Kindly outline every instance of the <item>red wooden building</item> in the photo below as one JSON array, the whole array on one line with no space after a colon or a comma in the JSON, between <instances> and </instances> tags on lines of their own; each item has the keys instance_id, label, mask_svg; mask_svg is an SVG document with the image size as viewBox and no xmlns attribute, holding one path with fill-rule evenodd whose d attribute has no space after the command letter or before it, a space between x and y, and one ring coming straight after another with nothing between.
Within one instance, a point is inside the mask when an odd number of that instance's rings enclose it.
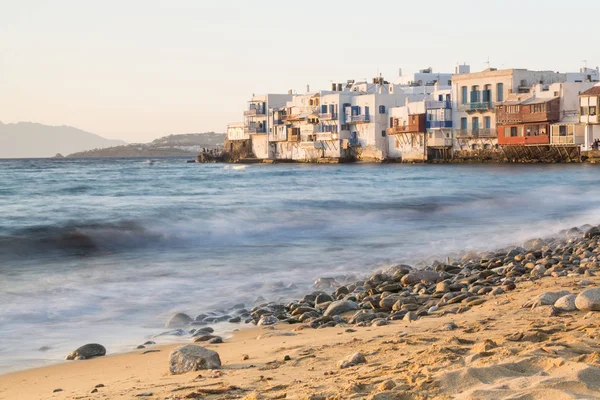
<instances>
[{"instance_id":1,"label":"red wooden building","mask_svg":"<svg viewBox=\"0 0 600 400\"><path fill-rule=\"evenodd\" d=\"M531 98L521 101L507 101L502 103L496 107L496 121L498 133L498 144L503 145L537 145L550 143L550 124L560 121L560 97L552 98Z\"/></svg>"}]
</instances>

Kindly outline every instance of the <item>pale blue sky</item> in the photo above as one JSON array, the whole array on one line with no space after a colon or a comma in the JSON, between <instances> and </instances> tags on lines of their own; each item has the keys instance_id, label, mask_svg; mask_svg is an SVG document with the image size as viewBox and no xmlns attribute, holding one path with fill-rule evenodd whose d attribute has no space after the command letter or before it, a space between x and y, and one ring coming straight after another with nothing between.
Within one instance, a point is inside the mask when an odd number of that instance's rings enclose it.
<instances>
[{"instance_id":1,"label":"pale blue sky","mask_svg":"<svg viewBox=\"0 0 600 400\"><path fill-rule=\"evenodd\" d=\"M473 70L482 70L489 55L493 67L543 69L577 71L587 59L589 68L599 65L597 18L600 14L600 2L596 0L563 1L555 0L437 1L327 1L323 0L285 1L199 0L193 1L113 0L93 1L71 0L40 1L24 0L0 0L0 122L31 121L54 125L71 125L111 138L119 138L130 142L150 140L168 133L224 131L227 123L242 120L243 109L251 93L301 91L310 83L312 89L328 87L330 82L374 77L378 71L389 79L396 78L399 68L411 72L431 66L434 70L451 72L458 61L470 63Z\"/></svg>"}]
</instances>

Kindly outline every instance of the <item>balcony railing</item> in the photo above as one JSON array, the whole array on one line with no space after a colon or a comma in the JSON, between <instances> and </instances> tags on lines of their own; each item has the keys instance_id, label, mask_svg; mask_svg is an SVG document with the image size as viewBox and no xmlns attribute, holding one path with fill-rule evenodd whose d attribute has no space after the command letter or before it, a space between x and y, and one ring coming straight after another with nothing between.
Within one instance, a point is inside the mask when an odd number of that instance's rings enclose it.
<instances>
[{"instance_id":1,"label":"balcony railing","mask_svg":"<svg viewBox=\"0 0 600 400\"><path fill-rule=\"evenodd\" d=\"M448 120L446 121L426 121L426 128L429 129L435 129L452 128L452 121Z\"/></svg>"},{"instance_id":2,"label":"balcony railing","mask_svg":"<svg viewBox=\"0 0 600 400\"><path fill-rule=\"evenodd\" d=\"M430 139L427 139L427 146L430 147L451 147L453 143L452 142L452 138L434 138Z\"/></svg>"},{"instance_id":3,"label":"balcony railing","mask_svg":"<svg viewBox=\"0 0 600 400\"><path fill-rule=\"evenodd\" d=\"M317 133L316 138L317 141L326 141L337 140L339 137L338 133L332 132L324 132L322 133Z\"/></svg>"},{"instance_id":4,"label":"balcony railing","mask_svg":"<svg viewBox=\"0 0 600 400\"><path fill-rule=\"evenodd\" d=\"M496 129L459 129L454 131L454 137L459 138L493 138L497 137Z\"/></svg>"},{"instance_id":5,"label":"balcony railing","mask_svg":"<svg viewBox=\"0 0 600 400\"><path fill-rule=\"evenodd\" d=\"M427 101L425 105L426 109L450 109L452 108L451 103L450 101Z\"/></svg>"},{"instance_id":6,"label":"balcony railing","mask_svg":"<svg viewBox=\"0 0 600 400\"><path fill-rule=\"evenodd\" d=\"M494 108L494 106L492 102L474 102L470 103L464 104L459 104L458 110L461 111L484 111L489 110Z\"/></svg>"},{"instance_id":7,"label":"balcony railing","mask_svg":"<svg viewBox=\"0 0 600 400\"><path fill-rule=\"evenodd\" d=\"M322 120L334 120L338 119L338 115L334 113L320 113L319 115L319 119Z\"/></svg>"},{"instance_id":8,"label":"balcony railing","mask_svg":"<svg viewBox=\"0 0 600 400\"><path fill-rule=\"evenodd\" d=\"M551 143L554 144L574 144L574 135L560 136L562 135L552 135L551 138Z\"/></svg>"},{"instance_id":9,"label":"balcony railing","mask_svg":"<svg viewBox=\"0 0 600 400\"><path fill-rule=\"evenodd\" d=\"M425 133L423 132L419 132L419 128L418 125L412 125L408 124L410 125L401 125L392 127L387 129L387 133L388 135L392 135L404 133Z\"/></svg>"},{"instance_id":10,"label":"balcony railing","mask_svg":"<svg viewBox=\"0 0 600 400\"><path fill-rule=\"evenodd\" d=\"M300 140L300 135L298 134L291 134L291 132L288 136L288 141L293 142L299 142Z\"/></svg>"},{"instance_id":11,"label":"balcony railing","mask_svg":"<svg viewBox=\"0 0 600 400\"><path fill-rule=\"evenodd\" d=\"M283 125L284 123L285 122L281 119L276 119L274 120L273 121L273 125Z\"/></svg>"},{"instance_id":12,"label":"balcony railing","mask_svg":"<svg viewBox=\"0 0 600 400\"><path fill-rule=\"evenodd\" d=\"M261 116L265 115L265 112L263 110L255 109L249 109L251 110L246 110L244 113L245 116Z\"/></svg>"},{"instance_id":13,"label":"balcony railing","mask_svg":"<svg viewBox=\"0 0 600 400\"><path fill-rule=\"evenodd\" d=\"M252 134L259 134L266 133L266 128L264 127L247 127L244 129L245 133Z\"/></svg>"},{"instance_id":14,"label":"balcony railing","mask_svg":"<svg viewBox=\"0 0 600 400\"><path fill-rule=\"evenodd\" d=\"M370 122L370 116L368 115L347 115L346 118L346 123L366 123Z\"/></svg>"}]
</instances>

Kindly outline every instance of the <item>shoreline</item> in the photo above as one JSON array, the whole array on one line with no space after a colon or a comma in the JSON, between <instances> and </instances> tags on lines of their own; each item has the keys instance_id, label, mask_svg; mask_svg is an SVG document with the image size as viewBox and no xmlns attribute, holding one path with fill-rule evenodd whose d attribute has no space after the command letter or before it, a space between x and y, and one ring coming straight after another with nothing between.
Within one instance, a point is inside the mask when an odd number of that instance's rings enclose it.
<instances>
[{"instance_id":1,"label":"shoreline","mask_svg":"<svg viewBox=\"0 0 600 400\"><path fill-rule=\"evenodd\" d=\"M452 390L438 374L451 374L444 369L469 368L471 364L493 368L507 357L518 357L521 364L526 359L523 351L513 352L511 335L536 330L533 340L517 339L514 343L527 346L527 353L541 351L553 359L571 347L560 341L561 349L540 350L540 346L557 346L548 336L558 332L569 337L576 334L567 326L580 323L599 328L600 313L587 314L583 311L557 312L551 303L534 304L533 310L521 307L543 291L567 289L576 294L590 287L600 287L600 281L595 274L598 270L600 231L585 225L587 240L581 231L564 230L554 237L528 241L530 249L506 252L506 257L496 257L502 250L467 254L451 264L436 263L428 270L411 270L399 265L386 273L375 273L358 287L346 284L336 296L360 305L359 309L347 309L324 318L332 303L319 307L316 294L308 294L302 301L290 302L284 311L274 303L255 307L253 319L267 324L242 330L220 344L194 343L218 351L224 364L218 377L208 370L170 376L168 369L168 353L182 343L159 346L87 360L67 362L0 375L0 398L86 398L100 392L114 398L126 398L150 391L153 398L182 398L172 393L188 394L203 387L242 387L244 391L230 390L232 396L258 394L253 398L285 398L281 397L260 397L264 391L275 394L285 391L287 398L305 398L320 393L328 399L336 393L326 390L331 383L340 389L338 376L344 376L343 387L351 391L344 398L360 398L366 390L373 395L385 381L363 370L374 368L389 376L395 386L382 392L398 392L398 386L410 391L422 390L440 395ZM429 359L424 381L405 377L414 365L410 362L400 367L387 365L388 352L409 360L431 351L437 353ZM340 370L336 363L358 348L367 357L367 364ZM600 376L600 357L577 363L579 368L597 368L589 371ZM592 335L583 343L592 350L580 354L593 355L600 342L596 335ZM565 326L550 334L540 327L555 322ZM555 255L570 248L572 263ZM578 246L585 258L573 258L573 248ZM266 322L269 316L275 316L279 323L272 325ZM474 352L472 348L483 343L483 351ZM296 397L287 388L299 386ZM291 321L305 315L310 315L305 321ZM464 339L453 340L457 334L469 336ZM481 260L493 263L482 269ZM482 289L470 290L477 282ZM316 385L323 380L332 382L326 385ZM440 274L441 279L431 277L433 273ZM416 280L414 275L427 271ZM265 377L276 369L275 376ZM549 260L542 269L542 260ZM486 345L486 338L495 343ZM287 354L291 361L282 361ZM588 391L589 382L583 384Z\"/></svg>"}]
</instances>

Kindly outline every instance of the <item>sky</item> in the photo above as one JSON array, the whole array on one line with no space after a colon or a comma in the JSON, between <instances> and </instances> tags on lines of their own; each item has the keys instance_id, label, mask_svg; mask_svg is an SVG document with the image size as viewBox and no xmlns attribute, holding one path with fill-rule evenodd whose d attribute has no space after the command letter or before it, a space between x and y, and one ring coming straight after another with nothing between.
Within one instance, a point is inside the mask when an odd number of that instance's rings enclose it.
<instances>
[{"instance_id":1,"label":"sky","mask_svg":"<svg viewBox=\"0 0 600 400\"><path fill-rule=\"evenodd\" d=\"M148 0L92 1L70 0L35 1L31 0L0 0L0 121L7 123L29 121L52 125L71 125L109 138L143 143L168 134L211 131L224 132L228 123L242 121L244 109L253 93L285 93L290 89L300 92L329 87L331 82L344 82L349 79L369 79L380 73L389 80L396 79L400 67L405 74L429 67L439 72L452 72L457 63L469 63L473 72L486 68L489 57L491 67L540 69L567 72L577 71L587 61L588 68L600 65L595 19L600 13L600 2L596 0L561 1L557 0L447 1L413 1L301 0L293 2L265 0L182 0L162 1Z\"/></svg>"}]
</instances>

